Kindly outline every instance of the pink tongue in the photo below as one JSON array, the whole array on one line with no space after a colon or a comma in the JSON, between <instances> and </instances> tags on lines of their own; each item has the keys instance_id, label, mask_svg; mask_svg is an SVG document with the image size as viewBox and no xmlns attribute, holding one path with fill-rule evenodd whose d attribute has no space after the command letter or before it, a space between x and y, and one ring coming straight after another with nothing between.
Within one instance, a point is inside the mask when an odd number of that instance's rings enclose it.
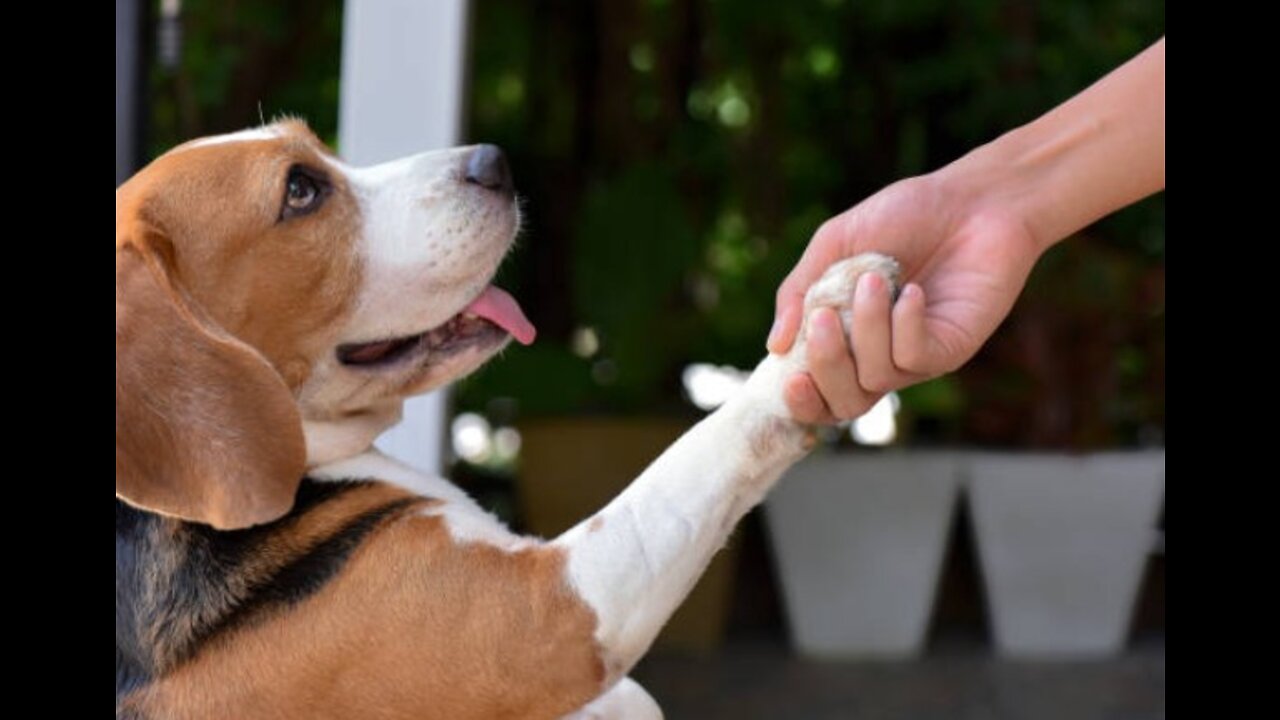
<instances>
[{"instance_id":1,"label":"pink tongue","mask_svg":"<svg viewBox=\"0 0 1280 720\"><path fill-rule=\"evenodd\" d=\"M531 345L536 335L536 330L532 324L525 316L517 303L510 294L494 286L488 286L480 296L463 310L490 321L510 334L523 345Z\"/></svg>"}]
</instances>

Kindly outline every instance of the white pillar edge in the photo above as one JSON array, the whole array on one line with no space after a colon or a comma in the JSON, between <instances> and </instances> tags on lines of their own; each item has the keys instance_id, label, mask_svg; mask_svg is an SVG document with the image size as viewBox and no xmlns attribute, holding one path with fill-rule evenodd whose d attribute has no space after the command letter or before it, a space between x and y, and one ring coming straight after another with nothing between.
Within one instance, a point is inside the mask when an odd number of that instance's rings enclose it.
<instances>
[{"instance_id":1,"label":"white pillar edge","mask_svg":"<svg viewBox=\"0 0 1280 720\"><path fill-rule=\"evenodd\" d=\"M347 0L345 5L339 122L339 152L350 164L369 165L434 148L456 145L461 140L466 74L469 0ZM427 473L442 473L448 388L406 401L403 421L380 436L376 444L382 451Z\"/></svg>"}]
</instances>

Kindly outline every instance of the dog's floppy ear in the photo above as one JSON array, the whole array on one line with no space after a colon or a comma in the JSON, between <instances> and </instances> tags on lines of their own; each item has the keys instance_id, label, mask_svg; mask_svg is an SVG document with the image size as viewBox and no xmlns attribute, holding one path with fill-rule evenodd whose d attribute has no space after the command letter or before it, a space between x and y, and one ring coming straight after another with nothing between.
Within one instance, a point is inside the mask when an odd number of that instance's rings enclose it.
<instances>
[{"instance_id":1,"label":"dog's floppy ear","mask_svg":"<svg viewBox=\"0 0 1280 720\"><path fill-rule=\"evenodd\" d=\"M289 511L305 469L306 455L299 411L285 382L260 353L227 333L206 317L172 278L156 241L121 241L118 236L116 258L116 496L144 509L226 529L241 528L277 519Z\"/></svg>"}]
</instances>

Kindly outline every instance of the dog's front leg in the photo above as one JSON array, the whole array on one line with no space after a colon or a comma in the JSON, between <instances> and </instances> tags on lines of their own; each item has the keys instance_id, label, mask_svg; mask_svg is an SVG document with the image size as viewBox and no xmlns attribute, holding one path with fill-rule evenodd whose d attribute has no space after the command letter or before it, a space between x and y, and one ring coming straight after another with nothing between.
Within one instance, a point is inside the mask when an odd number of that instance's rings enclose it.
<instances>
[{"instance_id":1,"label":"dog's front leg","mask_svg":"<svg viewBox=\"0 0 1280 720\"><path fill-rule=\"evenodd\" d=\"M681 437L606 508L553 541L567 553L569 582L597 614L596 638L604 655L607 684L625 675L649 647L663 625L681 603L742 516L760 500L790 465L802 457L810 444L807 429L790 418L782 396L783 381L791 372L806 368L804 330L792 350L786 357L770 356L758 366L740 393ZM853 288L861 272L879 272L892 282L897 266L884 256L867 254L837 264L808 293L805 312L824 305L839 308L847 329Z\"/></svg>"},{"instance_id":2,"label":"dog's front leg","mask_svg":"<svg viewBox=\"0 0 1280 720\"><path fill-rule=\"evenodd\" d=\"M567 550L570 582L597 615L596 637L604 654L607 682L625 675L651 644L657 633L692 588L739 519L760 500L785 469L805 452L805 431L799 425L772 412L749 393L742 394L693 427L638 477L626 490L600 512L553 541ZM781 361L770 358L753 375L774 374Z\"/></svg>"}]
</instances>

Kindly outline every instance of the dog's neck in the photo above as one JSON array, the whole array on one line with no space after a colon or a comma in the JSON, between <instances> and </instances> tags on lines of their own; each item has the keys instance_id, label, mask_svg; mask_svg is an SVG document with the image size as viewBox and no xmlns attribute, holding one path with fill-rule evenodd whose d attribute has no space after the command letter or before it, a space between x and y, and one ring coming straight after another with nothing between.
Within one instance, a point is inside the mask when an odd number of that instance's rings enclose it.
<instances>
[{"instance_id":1,"label":"dog's neck","mask_svg":"<svg viewBox=\"0 0 1280 720\"><path fill-rule=\"evenodd\" d=\"M403 410L403 401L397 399L339 418L324 420L303 420L303 428L306 445L308 469L356 456L368 450L378 436L401 419Z\"/></svg>"}]
</instances>

